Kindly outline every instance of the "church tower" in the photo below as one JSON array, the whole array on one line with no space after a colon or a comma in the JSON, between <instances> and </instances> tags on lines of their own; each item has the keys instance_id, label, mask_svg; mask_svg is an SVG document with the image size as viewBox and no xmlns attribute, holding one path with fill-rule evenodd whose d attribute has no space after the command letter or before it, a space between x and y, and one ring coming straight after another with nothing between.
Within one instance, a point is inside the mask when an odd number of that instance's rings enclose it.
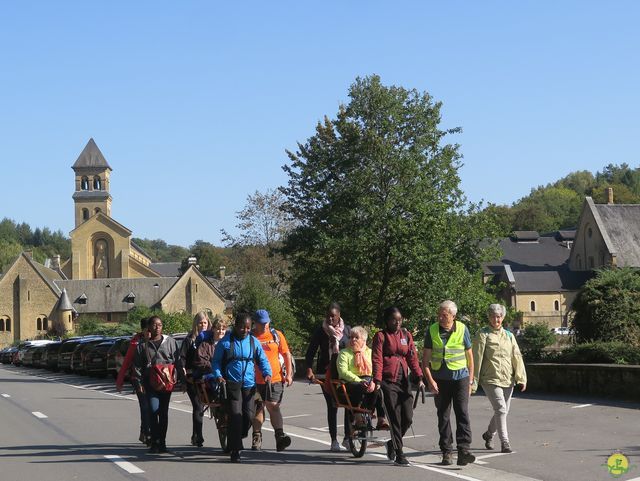
<instances>
[{"instance_id":1,"label":"church tower","mask_svg":"<svg viewBox=\"0 0 640 481\"><path fill-rule=\"evenodd\" d=\"M101 212L111 218L111 203L112 199L109 192L109 180L112 169L92 138L91 138L72 167L75 173L75 190L73 197L75 208L75 224L76 228L95 214Z\"/></svg>"}]
</instances>

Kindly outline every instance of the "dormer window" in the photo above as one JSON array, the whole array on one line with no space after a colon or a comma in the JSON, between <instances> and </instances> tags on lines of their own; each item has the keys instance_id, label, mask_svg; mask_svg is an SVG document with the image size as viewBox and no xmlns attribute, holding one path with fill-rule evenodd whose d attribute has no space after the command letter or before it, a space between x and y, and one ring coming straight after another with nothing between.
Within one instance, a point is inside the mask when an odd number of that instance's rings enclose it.
<instances>
[{"instance_id":1,"label":"dormer window","mask_svg":"<svg viewBox=\"0 0 640 481\"><path fill-rule=\"evenodd\" d=\"M129 304L134 304L135 302L135 294L131 291L125 298L125 302Z\"/></svg>"},{"instance_id":2,"label":"dormer window","mask_svg":"<svg viewBox=\"0 0 640 481\"><path fill-rule=\"evenodd\" d=\"M85 293L84 293L77 299L77 303L79 304L86 305L87 303L87 297Z\"/></svg>"}]
</instances>

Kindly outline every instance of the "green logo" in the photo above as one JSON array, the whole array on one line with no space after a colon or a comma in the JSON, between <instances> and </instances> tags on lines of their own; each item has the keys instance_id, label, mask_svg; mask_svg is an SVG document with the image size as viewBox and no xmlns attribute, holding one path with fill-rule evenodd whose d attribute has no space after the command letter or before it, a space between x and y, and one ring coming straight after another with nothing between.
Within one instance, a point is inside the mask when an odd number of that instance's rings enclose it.
<instances>
[{"instance_id":1,"label":"green logo","mask_svg":"<svg viewBox=\"0 0 640 481\"><path fill-rule=\"evenodd\" d=\"M623 454L618 452L611 455L609 457L606 464L602 464L601 466L606 466L610 475L614 478L618 478L622 476L628 472L632 468L637 467L634 465L629 465L629 459Z\"/></svg>"}]
</instances>

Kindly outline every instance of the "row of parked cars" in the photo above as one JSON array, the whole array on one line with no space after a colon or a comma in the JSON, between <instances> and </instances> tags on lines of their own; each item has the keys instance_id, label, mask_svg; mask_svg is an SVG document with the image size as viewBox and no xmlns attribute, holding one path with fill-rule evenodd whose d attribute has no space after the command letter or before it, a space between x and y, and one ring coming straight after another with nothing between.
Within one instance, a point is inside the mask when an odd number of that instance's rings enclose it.
<instances>
[{"instance_id":1,"label":"row of parked cars","mask_svg":"<svg viewBox=\"0 0 640 481\"><path fill-rule=\"evenodd\" d=\"M102 377L109 375L116 377L125 357L132 336L111 337L99 336L82 336L56 341L46 340L23 341L19 345L6 348L0 351L0 363L47 369L54 371L92 375ZM180 345L185 336L184 334L173 335Z\"/></svg>"}]
</instances>

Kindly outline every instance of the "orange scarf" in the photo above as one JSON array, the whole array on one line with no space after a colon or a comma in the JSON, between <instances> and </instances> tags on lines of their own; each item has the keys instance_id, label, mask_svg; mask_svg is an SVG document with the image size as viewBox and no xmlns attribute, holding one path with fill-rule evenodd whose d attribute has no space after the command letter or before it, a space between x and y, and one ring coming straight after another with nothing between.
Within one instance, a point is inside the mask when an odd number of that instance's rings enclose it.
<instances>
[{"instance_id":1,"label":"orange scarf","mask_svg":"<svg viewBox=\"0 0 640 481\"><path fill-rule=\"evenodd\" d=\"M359 345L352 348L354 353L354 363L357 368L360 375L363 376L370 376L372 373L372 367L371 363L365 354L366 346L364 340L360 340Z\"/></svg>"}]
</instances>

